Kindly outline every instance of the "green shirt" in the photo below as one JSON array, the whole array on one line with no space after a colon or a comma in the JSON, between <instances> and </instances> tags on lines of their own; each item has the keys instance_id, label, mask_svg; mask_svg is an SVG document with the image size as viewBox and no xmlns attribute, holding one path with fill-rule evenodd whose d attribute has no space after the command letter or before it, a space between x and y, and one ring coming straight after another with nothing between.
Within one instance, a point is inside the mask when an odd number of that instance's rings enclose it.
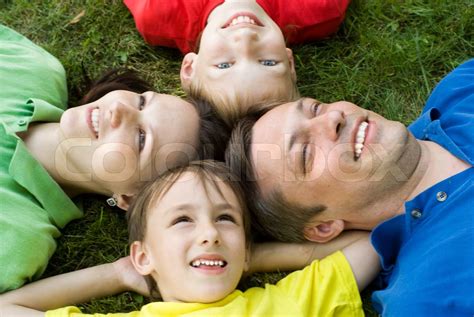
<instances>
[{"instance_id":1,"label":"green shirt","mask_svg":"<svg viewBox=\"0 0 474 317\"><path fill-rule=\"evenodd\" d=\"M47 172L40 163L35 160L16 133L27 130L30 122L58 122L67 104L67 89L64 69L56 58L21 35L0 24L0 207L0 293L19 287L26 282L39 277L45 269L48 261L56 247L55 238L60 235L58 228L65 226L69 221L81 217L82 213Z\"/></svg>"}]
</instances>

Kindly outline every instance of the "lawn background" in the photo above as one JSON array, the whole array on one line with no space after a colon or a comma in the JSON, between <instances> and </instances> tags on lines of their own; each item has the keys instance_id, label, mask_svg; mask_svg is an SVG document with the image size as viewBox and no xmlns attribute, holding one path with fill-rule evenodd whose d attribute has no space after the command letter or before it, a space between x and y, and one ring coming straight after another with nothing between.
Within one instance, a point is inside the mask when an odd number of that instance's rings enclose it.
<instances>
[{"instance_id":1,"label":"lawn background","mask_svg":"<svg viewBox=\"0 0 474 317\"><path fill-rule=\"evenodd\" d=\"M302 95L315 97L323 101L349 100L363 107L376 111L391 119L409 123L418 116L431 90L444 75L474 54L474 3L470 0L437 1L353 0L343 26L332 38L319 42L293 47L300 90ZM78 0L50 1L0 0L0 22L18 31L45 48L62 61L68 76L70 106L73 106L84 91L87 76L94 78L109 68L123 66L137 70L145 75L159 92L185 96L179 85L180 52L172 49L148 47L135 30L133 19L121 1ZM127 237L124 213L106 206L103 197L82 196L86 217L68 225L63 231L64 235L58 241L58 248L45 274L52 275L110 261L127 254ZM143 297L129 292L119 296L93 301L80 306L86 312L110 312L136 310L146 301ZM244 282L245 287L277 281L283 274L256 274ZM367 316L376 316L369 306L370 290L362 293Z\"/></svg>"}]
</instances>

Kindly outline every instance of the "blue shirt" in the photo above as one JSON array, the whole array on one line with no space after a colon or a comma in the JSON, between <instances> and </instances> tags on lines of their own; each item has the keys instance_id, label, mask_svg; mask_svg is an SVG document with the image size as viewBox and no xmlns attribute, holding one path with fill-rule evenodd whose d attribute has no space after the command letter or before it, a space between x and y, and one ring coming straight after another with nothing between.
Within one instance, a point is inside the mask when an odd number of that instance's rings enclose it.
<instances>
[{"instance_id":1,"label":"blue shirt","mask_svg":"<svg viewBox=\"0 0 474 317\"><path fill-rule=\"evenodd\" d=\"M374 308L384 316L474 316L474 167L464 171L440 182L421 193L412 200L405 203L405 214L397 216L377 226L372 233L372 242L381 259L382 271L379 281L384 289L373 292L372 297ZM473 165L474 161L474 60L470 60L457 68L442 80L432 93L421 115L409 128L416 138L435 142L460 159Z\"/></svg>"}]
</instances>

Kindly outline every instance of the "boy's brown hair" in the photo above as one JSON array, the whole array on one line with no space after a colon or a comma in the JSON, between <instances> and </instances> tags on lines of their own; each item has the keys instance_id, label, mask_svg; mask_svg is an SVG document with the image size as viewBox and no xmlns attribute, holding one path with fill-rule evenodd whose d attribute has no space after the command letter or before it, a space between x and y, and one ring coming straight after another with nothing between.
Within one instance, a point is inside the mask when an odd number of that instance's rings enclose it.
<instances>
[{"instance_id":1,"label":"boy's brown hair","mask_svg":"<svg viewBox=\"0 0 474 317\"><path fill-rule=\"evenodd\" d=\"M210 160L195 161L186 166L178 167L167 171L155 180L146 184L137 196L136 196L127 213L129 240L130 246L134 241L144 241L147 227L147 222L149 210L162 198L186 171L197 175L204 186L207 193L209 186L214 186L222 197L223 194L216 182L221 181L232 189L233 192L236 196L241 208L247 248L250 249L251 242L250 229L251 226L249 213L245 201L244 192L240 184L224 163ZM150 275L144 277L149 289L150 297L155 300L160 298L160 296L156 282Z\"/></svg>"}]
</instances>

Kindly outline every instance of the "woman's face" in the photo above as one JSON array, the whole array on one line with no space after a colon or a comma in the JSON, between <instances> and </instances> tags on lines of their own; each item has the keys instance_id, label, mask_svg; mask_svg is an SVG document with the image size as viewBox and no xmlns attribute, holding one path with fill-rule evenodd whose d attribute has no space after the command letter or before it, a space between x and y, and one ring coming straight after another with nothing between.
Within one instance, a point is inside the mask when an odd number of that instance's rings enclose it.
<instances>
[{"instance_id":1,"label":"woman's face","mask_svg":"<svg viewBox=\"0 0 474 317\"><path fill-rule=\"evenodd\" d=\"M60 176L69 181L92 181L98 193L111 193L133 195L138 189L141 182L150 180L166 169L174 167L180 162L193 159L196 153L199 118L198 114L193 106L180 98L148 91L142 94L120 90L109 93L98 100L88 104L67 110L60 119L61 141L56 157L66 161L62 164L55 164L61 167Z\"/></svg>"}]
</instances>

